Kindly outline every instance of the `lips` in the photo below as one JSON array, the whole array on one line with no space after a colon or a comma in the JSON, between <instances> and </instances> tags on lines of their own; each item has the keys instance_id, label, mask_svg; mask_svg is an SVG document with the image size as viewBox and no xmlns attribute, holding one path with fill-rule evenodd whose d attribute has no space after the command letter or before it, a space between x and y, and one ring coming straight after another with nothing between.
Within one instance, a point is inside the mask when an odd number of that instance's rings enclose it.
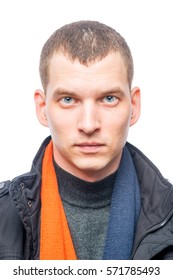
<instances>
[{"instance_id":1,"label":"lips","mask_svg":"<svg viewBox=\"0 0 173 280\"><path fill-rule=\"evenodd\" d=\"M105 146L105 145L100 143L94 142L83 142L85 143L81 143L74 145L77 147L83 152L88 153L95 153L99 151L100 151L101 148Z\"/></svg>"}]
</instances>

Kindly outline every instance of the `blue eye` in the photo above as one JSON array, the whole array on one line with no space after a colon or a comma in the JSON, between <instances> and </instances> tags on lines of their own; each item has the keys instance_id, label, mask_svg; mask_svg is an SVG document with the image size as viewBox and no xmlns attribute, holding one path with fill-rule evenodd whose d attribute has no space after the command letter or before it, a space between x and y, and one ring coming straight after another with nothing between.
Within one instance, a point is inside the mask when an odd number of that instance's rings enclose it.
<instances>
[{"instance_id":1,"label":"blue eye","mask_svg":"<svg viewBox=\"0 0 173 280\"><path fill-rule=\"evenodd\" d=\"M104 102L109 103L113 103L117 101L117 98L114 96L113 96L109 95L111 96L106 96L103 98Z\"/></svg>"},{"instance_id":2,"label":"blue eye","mask_svg":"<svg viewBox=\"0 0 173 280\"><path fill-rule=\"evenodd\" d=\"M62 102L63 102L67 104L69 104L73 102L73 98L71 97L64 97L62 98Z\"/></svg>"}]
</instances>

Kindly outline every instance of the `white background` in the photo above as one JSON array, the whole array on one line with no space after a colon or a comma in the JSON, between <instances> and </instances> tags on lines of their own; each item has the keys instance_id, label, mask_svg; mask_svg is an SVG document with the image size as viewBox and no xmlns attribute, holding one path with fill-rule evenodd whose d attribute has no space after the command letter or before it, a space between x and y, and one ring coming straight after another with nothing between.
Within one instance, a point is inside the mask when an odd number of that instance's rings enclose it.
<instances>
[{"instance_id":1,"label":"white background","mask_svg":"<svg viewBox=\"0 0 173 280\"><path fill-rule=\"evenodd\" d=\"M57 261L52 260L50 261L46 261L30 260L26 262L19 260L8 261L4 260L0 262L1 266L1 275L3 275L3 280L22 279L35 280L42 279L47 279L82 280L92 280L90 279L98 280L103 279L108 280L113 279L120 280L124 279L131 280L137 279L144 280L148 279L153 280L172 280L173 268L171 260L164 261L158 260L152 260L152 263L146 260L115 260L117 261L109 260L100 260L102 261L95 260L65 261Z\"/></svg>"},{"instance_id":2,"label":"white background","mask_svg":"<svg viewBox=\"0 0 173 280\"><path fill-rule=\"evenodd\" d=\"M142 112L140 120L137 125L130 129L128 140L141 149L158 167L165 177L173 181L173 135L172 131L173 113L173 18L172 1L166 0L103 0L77 0L44 0L27 1L21 0L6 0L0 2L0 181L12 178L29 170L34 156L42 141L49 134L49 130L41 126L36 118L33 97L34 90L41 87L38 72L38 68L40 52L44 43L55 30L64 24L79 20L86 19L98 20L111 26L121 33L130 46L134 59L135 69L134 86L140 86L142 95Z\"/></svg>"},{"instance_id":3,"label":"white background","mask_svg":"<svg viewBox=\"0 0 173 280\"><path fill-rule=\"evenodd\" d=\"M102 261L95 260L65 261L53 260L49 261L29 260L30 261L15 260L11 261L4 260L0 261L1 267L1 275L3 275L3 280L23 279L32 280L45 279L82 280L92 280L90 279L98 280L103 279L108 280L113 279L120 280L124 279L131 280L137 279L144 280L148 279L153 280L172 280L173 268L171 260L164 261L160 260L152 260L152 262L145 260L101 260Z\"/></svg>"}]
</instances>

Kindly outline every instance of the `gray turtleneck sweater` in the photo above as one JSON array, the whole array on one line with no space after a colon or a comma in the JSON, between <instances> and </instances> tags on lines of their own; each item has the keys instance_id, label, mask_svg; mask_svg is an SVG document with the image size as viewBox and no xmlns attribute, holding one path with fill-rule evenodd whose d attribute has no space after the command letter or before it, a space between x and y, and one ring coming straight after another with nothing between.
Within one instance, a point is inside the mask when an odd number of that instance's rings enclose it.
<instances>
[{"instance_id":1,"label":"gray turtleneck sweater","mask_svg":"<svg viewBox=\"0 0 173 280\"><path fill-rule=\"evenodd\" d=\"M104 179L93 183L84 181L70 174L61 168L55 163L54 164L58 182L60 195L62 200L71 234L74 246L77 256L78 260L97 260L102 259L103 252L109 215L110 206L111 202L111 198L116 176L116 172L115 172Z\"/></svg>"}]
</instances>

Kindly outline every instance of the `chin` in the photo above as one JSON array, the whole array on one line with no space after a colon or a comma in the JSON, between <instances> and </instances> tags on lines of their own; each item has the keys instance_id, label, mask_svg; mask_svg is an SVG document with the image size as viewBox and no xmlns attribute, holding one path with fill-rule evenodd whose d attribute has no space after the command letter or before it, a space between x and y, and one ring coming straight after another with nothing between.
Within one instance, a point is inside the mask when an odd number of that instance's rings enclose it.
<instances>
[{"instance_id":1,"label":"chin","mask_svg":"<svg viewBox=\"0 0 173 280\"><path fill-rule=\"evenodd\" d=\"M79 169L82 173L91 174L91 175L94 174L99 173L97 174L101 173L101 175L104 171L105 170L107 169L107 165L105 164L95 164L91 162L90 164L79 164L78 167L78 171Z\"/></svg>"}]
</instances>

